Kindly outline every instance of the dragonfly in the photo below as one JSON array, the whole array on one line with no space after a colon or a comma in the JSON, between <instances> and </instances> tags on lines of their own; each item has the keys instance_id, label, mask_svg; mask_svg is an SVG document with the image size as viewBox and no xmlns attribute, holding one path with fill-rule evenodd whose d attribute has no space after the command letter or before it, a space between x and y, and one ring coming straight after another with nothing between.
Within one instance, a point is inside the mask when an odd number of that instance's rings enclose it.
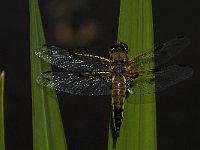
<instances>
[{"instance_id":1,"label":"dragonfly","mask_svg":"<svg viewBox=\"0 0 200 150\"><path fill-rule=\"evenodd\" d=\"M112 118L116 135L119 136L120 129L124 115L124 105L126 97L130 94L148 94L162 91L171 86L192 76L193 71L188 65L174 65L166 66L165 64L172 58L181 52L185 47L189 45L190 41L186 36L180 36L154 48L154 50L145 51L130 60L128 57L129 48L124 42L118 42L109 49L109 58L102 57L89 54L78 53L70 51L54 46L43 46L36 49L35 53L38 57L51 64L63 69L65 71L55 72L49 71L41 73L36 80L38 84L53 89L71 94L84 96L85 95L95 96L106 95L111 95Z\"/></svg>"}]
</instances>

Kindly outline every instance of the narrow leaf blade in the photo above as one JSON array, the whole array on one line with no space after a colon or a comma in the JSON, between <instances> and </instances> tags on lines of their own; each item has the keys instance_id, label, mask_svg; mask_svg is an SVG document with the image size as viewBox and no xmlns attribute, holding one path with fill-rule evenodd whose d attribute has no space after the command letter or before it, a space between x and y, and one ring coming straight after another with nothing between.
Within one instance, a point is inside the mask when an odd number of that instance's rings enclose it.
<instances>
[{"instance_id":1,"label":"narrow leaf blade","mask_svg":"<svg viewBox=\"0 0 200 150\"><path fill-rule=\"evenodd\" d=\"M156 111L155 96L154 94L142 95L137 95L130 95L126 100L138 101L136 102L142 101L142 103L136 104L130 104L126 102L125 103L124 117L120 133L120 136L116 139L113 135L111 129L109 133L108 148L109 150L113 149L122 150L157 150L156 135ZM121 0L120 11L119 23L118 34L118 40L127 43L129 47L129 58L132 58L143 51L151 49L153 50L154 45L153 44L153 25L151 0ZM150 102L152 103L143 103L144 101Z\"/></svg>"},{"instance_id":2,"label":"narrow leaf blade","mask_svg":"<svg viewBox=\"0 0 200 150\"><path fill-rule=\"evenodd\" d=\"M5 135L4 128L4 86L5 74L3 71L0 75L0 150L5 150L5 137L4 133Z\"/></svg>"},{"instance_id":3,"label":"narrow leaf blade","mask_svg":"<svg viewBox=\"0 0 200 150\"><path fill-rule=\"evenodd\" d=\"M39 8L38 1L36 0L29 0L30 16L30 50L31 68L31 72L32 94L32 108L33 130L33 150L67 150L67 146L61 117L56 93L55 91L44 88L40 86L36 83L36 79L38 75L42 72L51 70L51 66L47 63L39 59L35 54L35 49L46 43L45 42L45 39L42 24Z\"/></svg>"}]
</instances>

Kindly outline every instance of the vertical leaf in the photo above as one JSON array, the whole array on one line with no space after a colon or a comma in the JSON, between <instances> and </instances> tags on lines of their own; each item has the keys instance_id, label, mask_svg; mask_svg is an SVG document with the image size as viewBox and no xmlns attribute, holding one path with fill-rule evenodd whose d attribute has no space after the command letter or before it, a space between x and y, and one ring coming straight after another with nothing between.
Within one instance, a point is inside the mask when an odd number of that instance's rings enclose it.
<instances>
[{"instance_id":1,"label":"vertical leaf","mask_svg":"<svg viewBox=\"0 0 200 150\"><path fill-rule=\"evenodd\" d=\"M30 20L30 49L31 71L32 94L32 110L33 132L33 150L67 150L67 146L65 138L63 126L56 94L56 92L52 90L47 89L37 85L36 80L37 76L42 72L51 70L51 66L48 63L44 62L35 56L34 52L35 48L42 46L45 42L45 39L42 24L39 8L37 0L29 0Z\"/></svg>"},{"instance_id":2,"label":"vertical leaf","mask_svg":"<svg viewBox=\"0 0 200 150\"><path fill-rule=\"evenodd\" d=\"M147 95L131 95L127 98L139 102L136 104L132 104L125 102L124 118L122 124L120 135L116 142L116 150L157 150L156 135L156 113L155 94L149 94ZM152 9L152 5L151 0L121 0L120 11L119 23L118 34L118 40L126 43L129 47L129 58L133 58L136 54L141 53L146 50L153 49L153 28ZM115 139L112 134L110 130L109 135L108 150L114 149L115 144L113 139Z\"/></svg>"},{"instance_id":3,"label":"vertical leaf","mask_svg":"<svg viewBox=\"0 0 200 150\"><path fill-rule=\"evenodd\" d=\"M4 82L5 74L3 71L0 75L0 150L5 150L5 146L4 131Z\"/></svg>"}]
</instances>

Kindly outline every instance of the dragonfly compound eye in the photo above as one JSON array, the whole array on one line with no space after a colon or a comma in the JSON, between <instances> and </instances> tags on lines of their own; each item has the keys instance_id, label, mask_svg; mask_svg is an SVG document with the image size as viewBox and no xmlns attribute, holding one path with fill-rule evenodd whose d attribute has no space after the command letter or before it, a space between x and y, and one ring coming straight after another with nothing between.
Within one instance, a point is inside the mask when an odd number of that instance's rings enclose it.
<instances>
[{"instance_id":1,"label":"dragonfly compound eye","mask_svg":"<svg viewBox=\"0 0 200 150\"><path fill-rule=\"evenodd\" d=\"M118 42L113 46L112 46L110 51L111 53L115 52L119 52L122 51L128 53L128 48L127 44L126 44L122 42Z\"/></svg>"},{"instance_id":2,"label":"dragonfly compound eye","mask_svg":"<svg viewBox=\"0 0 200 150\"><path fill-rule=\"evenodd\" d=\"M122 42L121 43L121 48L126 52L128 52L128 48L127 44L126 44Z\"/></svg>"},{"instance_id":3,"label":"dragonfly compound eye","mask_svg":"<svg viewBox=\"0 0 200 150\"><path fill-rule=\"evenodd\" d=\"M116 52L118 49L118 45L116 44L112 46L110 50L111 54L113 52Z\"/></svg>"}]
</instances>

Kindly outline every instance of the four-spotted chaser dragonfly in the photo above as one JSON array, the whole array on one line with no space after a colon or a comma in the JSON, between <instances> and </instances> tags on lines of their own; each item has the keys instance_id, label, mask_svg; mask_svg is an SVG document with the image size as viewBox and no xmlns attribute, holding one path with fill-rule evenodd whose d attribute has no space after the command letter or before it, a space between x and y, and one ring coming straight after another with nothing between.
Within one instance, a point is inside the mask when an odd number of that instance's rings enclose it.
<instances>
[{"instance_id":1,"label":"four-spotted chaser dragonfly","mask_svg":"<svg viewBox=\"0 0 200 150\"><path fill-rule=\"evenodd\" d=\"M146 94L154 92L159 92L191 76L193 72L191 68L185 65L176 65L160 67L167 62L173 57L179 53L190 43L188 38L183 36L171 40L155 48L154 51L147 51L140 54L132 59L128 59L128 47L125 43L121 42L116 43L109 51L110 57L108 58L86 54L75 53L53 46L45 46L36 49L36 55L46 61L65 70L64 72L50 72L50 71L42 73L37 79L37 83L49 88L51 88L68 93L78 95L111 95L112 99L112 117L116 135L119 135L120 128L123 117L124 103L127 94ZM155 61L155 63L151 63Z\"/></svg>"}]
</instances>

